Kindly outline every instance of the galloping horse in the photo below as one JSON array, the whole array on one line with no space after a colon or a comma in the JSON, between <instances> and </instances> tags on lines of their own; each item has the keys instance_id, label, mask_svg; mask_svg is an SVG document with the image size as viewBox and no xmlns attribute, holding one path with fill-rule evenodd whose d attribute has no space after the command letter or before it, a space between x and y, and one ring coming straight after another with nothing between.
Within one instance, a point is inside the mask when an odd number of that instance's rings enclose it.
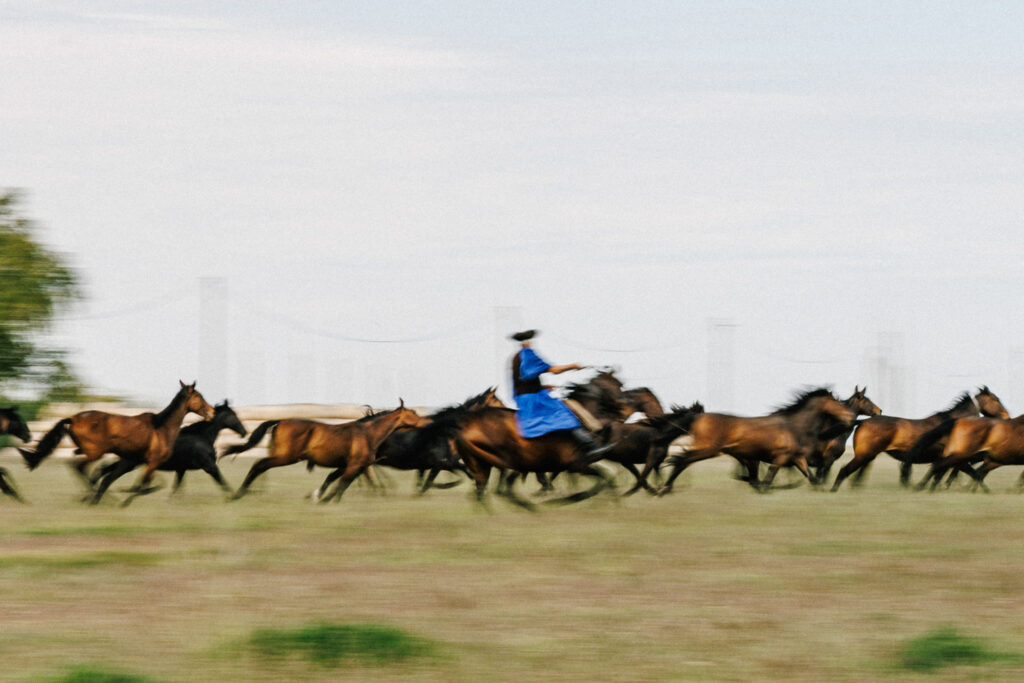
<instances>
[{"instance_id":1,"label":"galloping horse","mask_svg":"<svg viewBox=\"0 0 1024 683\"><path fill-rule=\"evenodd\" d=\"M492 468L511 472L497 492L517 504L527 508L534 507L515 494L513 485L517 476L523 473L545 474L566 471L588 475L597 481L590 490L564 498L563 502L582 500L597 494L602 489L615 486L610 477L587 459L576 439L566 430L551 432L535 438L523 438L516 429L515 410L504 408L485 408L466 413L458 422L452 441L453 448L462 460L475 483L477 500L483 502L488 479Z\"/></svg>"},{"instance_id":2,"label":"galloping horse","mask_svg":"<svg viewBox=\"0 0 1024 683\"><path fill-rule=\"evenodd\" d=\"M93 410L84 411L59 421L39 442L34 451L19 449L31 470L37 467L41 461L53 452L65 434L69 434L76 447L75 453L82 455L72 466L85 483L92 488L85 468L109 452L123 459L146 466L126 504L137 495L148 493L147 487L157 467L170 457L172 446L180 431L183 418L190 411L209 421L213 416L215 411L195 388L195 383L187 385L179 381L180 388L169 404L159 413L146 412L131 417ZM98 503L106 489L102 481L89 501L93 504Z\"/></svg>"},{"instance_id":3,"label":"galloping horse","mask_svg":"<svg viewBox=\"0 0 1024 683\"><path fill-rule=\"evenodd\" d=\"M495 387L490 387L482 393L467 399L463 403L436 411L425 418L426 424L418 428L397 430L387 437L377 450L374 465L381 465L401 470L418 470L417 486L421 495L434 485L434 480L441 471L465 472L465 468L451 449L450 433L457 421L465 412L486 407L505 407L497 396Z\"/></svg>"},{"instance_id":4,"label":"galloping horse","mask_svg":"<svg viewBox=\"0 0 1024 683\"><path fill-rule=\"evenodd\" d=\"M427 421L414 411L405 407L401 399L399 407L390 411L370 415L355 421L339 424L329 424L307 419L288 419L265 421L254 430L248 442L227 448L222 456L246 451L256 445L269 430L272 434L267 456L254 463L233 499L238 499L246 495L252 482L261 474L269 469L292 464L304 460L312 464L335 469L319 490L319 499L323 501L323 494L329 484L340 477L338 496L371 464L381 443L398 428L422 426Z\"/></svg>"},{"instance_id":5,"label":"galloping horse","mask_svg":"<svg viewBox=\"0 0 1024 683\"><path fill-rule=\"evenodd\" d=\"M925 433L946 421L977 415L980 408L985 414L995 417L1008 417L1008 413L993 393L985 386L977 392L978 405L967 392L962 393L951 407L920 419L912 419L881 415L869 418L858 424L853 438L854 458L839 471L831 490L836 492L846 478L870 464L879 453L886 452L901 462L900 482L904 487L909 486L912 465L932 462L942 451L938 447L916 452L913 459L906 457L907 453Z\"/></svg>"},{"instance_id":6,"label":"galloping horse","mask_svg":"<svg viewBox=\"0 0 1024 683\"><path fill-rule=\"evenodd\" d=\"M836 428L833 433L822 439L808 463L815 473L815 483L819 485L824 484L835 461L845 453L847 440L858 423L847 426L841 426ZM880 415L883 411L866 396L866 387L862 388L855 386L854 393L842 402L853 410L857 416L865 415L871 417Z\"/></svg>"},{"instance_id":7,"label":"galloping horse","mask_svg":"<svg viewBox=\"0 0 1024 683\"><path fill-rule=\"evenodd\" d=\"M624 394L622 382L614 376L614 372L609 370L603 370L587 382L581 383L573 383L566 386L568 392L566 397L571 407L572 402L579 404L603 426L616 421L625 421L634 411Z\"/></svg>"},{"instance_id":8,"label":"galloping horse","mask_svg":"<svg viewBox=\"0 0 1024 683\"><path fill-rule=\"evenodd\" d=\"M660 401L654 393L648 387L637 387L639 388L628 389L623 391L623 395L627 403L633 411L642 413L648 417L658 417L666 414Z\"/></svg>"},{"instance_id":9,"label":"galloping horse","mask_svg":"<svg viewBox=\"0 0 1024 683\"><path fill-rule=\"evenodd\" d=\"M919 488L926 486L929 479L933 479L932 490L936 488L944 472L950 468L970 463L980 457L982 462L978 469L969 471L979 486L988 491L983 481L990 471L1004 465L1024 465L1024 414L1011 419L997 419L980 417L957 420L950 433L942 458L934 463L926 478L919 484ZM1018 481L1018 489L1024 490L1024 473Z\"/></svg>"},{"instance_id":10,"label":"galloping horse","mask_svg":"<svg viewBox=\"0 0 1024 683\"><path fill-rule=\"evenodd\" d=\"M214 407L214 416L208 421L200 421L183 427L174 443L170 457L157 467L160 471L175 471L175 479L171 493L177 492L181 486L186 470L202 470L208 473L225 492L232 493L217 465L214 444L219 432L224 429L230 429L242 437L246 437L248 432L226 400ZM116 479L141 464L128 460L119 460L104 466L100 470L92 479L96 483L106 476L111 476L104 488L109 487Z\"/></svg>"},{"instance_id":11,"label":"galloping horse","mask_svg":"<svg viewBox=\"0 0 1024 683\"><path fill-rule=\"evenodd\" d=\"M11 435L26 443L31 441L31 435L28 427L18 412L16 405L5 408L0 408L0 435ZM8 472L4 468L0 468L0 492L20 502L24 502L15 488Z\"/></svg>"},{"instance_id":12,"label":"galloping horse","mask_svg":"<svg viewBox=\"0 0 1024 683\"><path fill-rule=\"evenodd\" d=\"M718 413L701 413L694 418L689 431L693 442L684 453L673 458L673 469L666 482L657 492L662 495L671 491L673 482L689 465L724 453L732 456L748 467L750 485L759 491L768 489L780 467L792 464L811 481L812 477L806 460L814 451L823 428L836 424L849 425L855 419L854 411L834 397L828 388L819 388L806 391L796 397L792 403L766 416L756 417L740 417ZM770 463L769 472L763 483L758 481L757 466L760 461Z\"/></svg>"},{"instance_id":13,"label":"galloping horse","mask_svg":"<svg viewBox=\"0 0 1024 683\"><path fill-rule=\"evenodd\" d=\"M614 447L602 459L620 464L635 477L635 484L622 495L631 495L642 488L652 494L657 493L647 482L648 475L659 468L667 456L669 444L677 438L687 434L694 417L704 411L703 406L697 401L689 407L673 406L671 412L649 417L639 422L610 425L609 440L614 443ZM644 465L643 472L637 471L637 465Z\"/></svg>"}]
</instances>

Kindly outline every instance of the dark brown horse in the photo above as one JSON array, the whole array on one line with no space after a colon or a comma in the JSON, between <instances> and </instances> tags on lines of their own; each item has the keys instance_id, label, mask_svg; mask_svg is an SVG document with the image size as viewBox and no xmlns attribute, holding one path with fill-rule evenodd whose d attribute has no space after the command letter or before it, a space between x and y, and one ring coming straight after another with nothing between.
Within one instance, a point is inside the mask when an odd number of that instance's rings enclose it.
<instances>
[{"instance_id":1,"label":"dark brown horse","mask_svg":"<svg viewBox=\"0 0 1024 683\"><path fill-rule=\"evenodd\" d=\"M180 389L165 408L158 413L147 412L131 416L126 416L93 410L84 411L59 421L40 441L34 451L19 448L31 470L37 467L41 461L53 452L66 433L76 445L75 453L81 455L72 465L87 486L92 486L86 468L107 453L112 453L123 459L144 465L144 470L125 505L137 495L150 492L147 488L155 470L170 457L172 446L179 433L185 415L191 412L207 420L213 417L215 411L195 388L195 383L187 385L179 381ZM91 504L98 503L106 490L102 482L90 499Z\"/></svg>"},{"instance_id":2,"label":"dark brown horse","mask_svg":"<svg viewBox=\"0 0 1024 683\"><path fill-rule=\"evenodd\" d=\"M847 440L854 429L857 423L847 426L838 426L832 433L828 433L820 440L817 448L809 461L809 465L815 473L815 484L820 485L826 483L833 463L845 453ZM866 396L866 387L862 388L855 386L853 394L842 402L854 411L857 416L866 416L873 417L881 414L882 410Z\"/></svg>"},{"instance_id":3,"label":"dark brown horse","mask_svg":"<svg viewBox=\"0 0 1024 683\"><path fill-rule=\"evenodd\" d=\"M0 435L8 435L13 436L26 443L31 441L31 435L28 427L18 412L16 405L5 408L0 408ZM24 502L18 493L8 472L4 468L0 468L0 492L20 502Z\"/></svg>"},{"instance_id":4,"label":"dark brown horse","mask_svg":"<svg viewBox=\"0 0 1024 683\"><path fill-rule=\"evenodd\" d=\"M829 389L819 388L806 391L796 397L793 402L769 415L760 417L740 417L718 413L703 413L694 418L690 431L692 442L684 453L672 459L673 469L666 482L658 491L659 496L669 492L675 479L691 464L726 453L747 466L749 474L748 482L758 490L768 490L780 466L794 465L808 480L813 480L807 462L817 445L819 436L824 429L835 424L850 425L855 418L854 411L833 396ZM764 483L757 481L757 466L758 462L767 462L770 467Z\"/></svg>"},{"instance_id":5,"label":"dark brown horse","mask_svg":"<svg viewBox=\"0 0 1024 683\"><path fill-rule=\"evenodd\" d=\"M618 463L634 476L635 480L633 487L626 491L623 496L631 495L642 488L652 494L656 493L647 480L651 472L657 472L667 456L669 445L677 438L687 434L694 417L704 411L703 407L698 401L689 407L673 406L671 412L653 416L634 423L612 424L609 429L608 440L615 445L602 459ZM638 471L637 465L643 465L643 471Z\"/></svg>"},{"instance_id":6,"label":"dark brown horse","mask_svg":"<svg viewBox=\"0 0 1024 683\"><path fill-rule=\"evenodd\" d=\"M581 406L603 426L626 419L635 411L624 395L622 382L609 370L603 370L587 382L570 384L566 386L567 393L566 398L571 408L573 401Z\"/></svg>"},{"instance_id":7,"label":"dark brown horse","mask_svg":"<svg viewBox=\"0 0 1024 683\"><path fill-rule=\"evenodd\" d=\"M452 440L453 447L467 468L476 485L477 500L484 502L486 487L491 470L495 468L510 472L503 486L499 486L497 493L506 497L515 504L528 508L534 506L516 495L513 487L517 477L529 473L542 474L575 473L585 475L593 479L595 483L590 489L551 502L574 502L586 499L607 488L615 487L610 475L594 465L594 460L601 459L603 454L591 460L584 452L579 441L567 430L556 431L533 438L525 438L517 432L514 409L486 408L468 413L460 420Z\"/></svg>"},{"instance_id":8,"label":"dark brown horse","mask_svg":"<svg viewBox=\"0 0 1024 683\"><path fill-rule=\"evenodd\" d=\"M881 415L869 418L859 423L854 433L853 443L854 453L853 459L840 469L831 490L836 492L846 478L870 464L879 453L885 452L901 462L900 484L909 487L912 464L932 463L942 452L941 445L916 451L911 459L906 454L925 433L946 421L978 415L979 407L985 414L997 417L1009 417L1006 411L996 396L985 386L977 392L978 405L967 392L960 395L951 407L920 419L912 419Z\"/></svg>"},{"instance_id":9,"label":"dark brown horse","mask_svg":"<svg viewBox=\"0 0 1024 683\"><path fill-rule=\"evenodd\" d=\"M648 387L640 387L638 388L628 389L623 391L623 395L627 403L633 411L642 413L648 417L658 417L666 414L661 403L655 394Z\"/></svg>"},{"instance_id":10,"label":"dark brown horse","mask_svg":"<svg viewBox=\"0 0 1024 683\"><path fill-rule=\"evenodd\" d=\"M244 496L255 479L269 469L306 461L313 465L328 467L334 470L321 487L318 498L323 501L323 493L334 480L340 478L338 496L373 463L377 450L385 439L398 428L423 426L427 421L412 410L404 407L404 401L400 401L399 407L390 411L373 414L354 421L338 424L330 424L307 419L284 419L264 422L254 430L248 442L227 448L222 455L236 454L252 448L270 431L271 439L267 456L255 462L233 498L238 499Z\"/></svg>"}]
</instances>

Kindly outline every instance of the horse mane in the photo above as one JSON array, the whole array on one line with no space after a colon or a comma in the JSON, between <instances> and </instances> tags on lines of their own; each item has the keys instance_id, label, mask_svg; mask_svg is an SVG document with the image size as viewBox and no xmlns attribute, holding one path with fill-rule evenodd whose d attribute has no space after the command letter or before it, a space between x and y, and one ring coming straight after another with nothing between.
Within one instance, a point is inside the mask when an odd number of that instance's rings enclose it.
<instances>
[{"instance_id":1,"label":"horse mane","mask_svg":"<svg viewBox=\"0 0 1024 683\"><path fill-rule=\"evenodd\" d=\"M968 392L965 391L957 397L952 405L946 409L933 414L933 417L940 417L945 418L958 409L964 407L968 404L975 406L974 401Z\"/></svg>"},{"instance_id":2,"label":"horse mane","mask_svg":"<svg viewBox=\"0 0 1024 683\"><path fill-rule=\"evenodd\" d=\"M188 386L182 386L168 405L162 410L154 415L153 422L153 427L158 428L164 426L177 409L187 400L187 390L191 388Z\"/></svg>"},{"instance_id":3,"label":"horse mane","mask_svg":"<svg viewBox=\"0 0 1024 683\"><path fill-rule=\"evenodd\" d=\"M487 397L495 391L496 387L492 386L476 395L466 399L461 405L468 407L477 407L483 404Z\"/></svg>"},{"instance_id":4,"label":"horse mane","mask_svg":"<svg viewBox=\"0 0 1024 683\"><path fill-rule=\"evenodd\" d=\"M373 412L372 407L367 414L353 421L355 423L364 423L394 412L399 409L396 408L388 410L384 410L379 412Z\"/></svg>"},{"instance_id":5,"label":"horse mane","mask_svg":"<svg viewBox=\"0 0 1024 683\"><path fill-rule=\"evenodd\" d=\"M810 400L823 397L835 398L832 393L831 389L827 387L819 387L817 388L811 388L795 395L789 404L778 408L771 413L771 415L793 415L804 409Z\"/></svg>"}]
</instances>

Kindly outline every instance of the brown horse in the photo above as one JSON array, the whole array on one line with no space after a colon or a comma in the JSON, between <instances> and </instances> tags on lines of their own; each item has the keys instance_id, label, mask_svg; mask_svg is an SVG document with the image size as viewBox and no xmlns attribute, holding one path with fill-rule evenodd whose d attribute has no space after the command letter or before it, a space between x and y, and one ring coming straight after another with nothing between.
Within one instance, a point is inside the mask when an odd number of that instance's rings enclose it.
<instances>
[{"instance_id":1,"label":"brown horse","mask_svg":"<svg viewBox=\"0 0 1024 683\"><path fill-rule=\"evenodd\" d=\"M809 465L815 472L815 481L816 485L824 484L835 461L845 453L847 441L857 423L847 426L841 426L820 440L817 448L809 461ZM866 396L866 387L862 388L855 386L854 393L842 402L854 411L857 416L865 415L870 417L879 415L883 412L877 405Z\"/></svg>"},{"instance_id":2,"label":"brown horse","mask_svg":"<svg viewBox=\"0 0 1024 683\"><path fill-rule=\"evenodd\" d=\"M207 420L213 418L214 410L195 388L195 383L187 385L179 381L180 388L169 404L159 413L146 412L131 417L93 410L84 411L59 421L39 442L34 451L19 449L31 470L54 451L65 434L69 434L76 447L75 453L81 455L73 464L75 471L91 489L91 484L86 468L107 453L115 454L124 461L143 464L145 468L125 505L137 495L150 492L147 488L155 470L170 457L172 447L187 413L194 413ZM109 484L102 481L89 500L93 504L98 503Z\"/></svg>"},{"instance_id":3,"label":"brown horse","mask_svg":"<svg viewBox=\"0 0 1024 683\"><path fill-rule=\"evenodd\" d=\"M974 478L976 484L987 490L983 482L984 476L993 469L1004 464L1024 464L1017 461L1018 453L1024 453L1024 442L1021 438L1024 414L1011 419L986 417L969 417L946 421L923 435L908 453L912 458L920 451L930 451L938 447L942 452L932 463L927 475L917 486L918 490L925 488L931 480L931 490L935 490L946 471L953 470L947 482L947 488L959 470L965 472ZM971 463L983 461L984 474L971 468ZM1020 483L1024 486L1024 477Z\"/></svg>"},{"instance_id":4,"label":"brown horse","mask_svg":"<svg viewBox=\"0 0 1024 683\"><path fill-rule=\"evenodd\" d=\"M638 388L628 389L623 391L623 395L627 403L633 411L642 413L649 418L663 416L665 412L661 403L655 394L648 387L640 387Z\"/></svg>"},{"instance_id":5,"label":"brown horse","mask_svg":"<svg viewBox=\"0 0 1024 683\"><path fill-rule=\"evenodd\" d=\"M906 454L925 433L946 421L978 415L979 407L985 414L995 417L1008 417L1008 414L997 397L985 386L977 392L978 405L967 392L960 395L951 407L920 419L912 419L881 415L869 418L859 423L854 433L853 445L854 451L853 459L840 470L832 487L833 492L838 490L844 480L853 473L864 470L880 452L885 452L901 462L900 482L904 487L909 486L912 465L933 462L941 453L941 447L919 450L910 458Z\"/></svg>"},{"instance_id":6,"label":"brown horse","mask_svg":"<svg viewBox=\"0 0 1024 683\"><path fill-rule=\"evenodd\" d=\"M1011 419L969 418L958 420L951 433L942 458L934 463L928 477L918 486L923 487L933 478L932 491L936 487L944 472L950 468L969 463L980 457L982 462L977 471L969 470L977 484L989 492L983 481L989 472L1004 465L1024 465L1024 414ZM1024 473L1018 481L1018 490L1024 491Z\"/></svg>"},{"instance_id":7,"label":"brown horse","mask_svg":"<svg viewBox=\"0 0 1024 683\"><path fill-rule=\"evenodd\" d=\"M428 421L412 410L404 407L404 401L400 401L399 407L390 411L373 414L354 421L338 424L329 424L307 419L283 419L264 422L254 430L248 442L227 448L222 455L234 454L248 450L257 444L269 430L272 434L267 456L254 463L233 499L238 499L247 494L250 486L257 477L269 469L292 464L304 460L311 464L335 469L319 489L318 500L324 500L323 493L335 479L340 478L338 496L373 463L377 450L385 439L398 428L423 426Z\"/></svg>"},{"instance_id":8,"label":"brown horse","mask_svg":"<svg viewBox=\"0 0 1024 683\"><path fill-rule=\"evenodd\" d=\"M603 370L587 382L570 384L566 386L567 393L566 398L579 404L603 426L627 419L634 411L624 394L622 382L609 370Z\"/></svg>"},{"instance_id":9,"label":"brown horse","mask_svg":"<svg viewBox=\"0 0 1024 683\"><path fill-rule=\"evenodd\" d=\"M768 490L779 468L792 464L809 480L813 480L807 462L817 445L820 433L826 428L835 424L850 425L855 418L854 411L834 397L829 389L819 388L806 391L796 397L791 404L769 415L760 417L740 417L718 413L703 413L694 418L690 431L692 443L683 454L673 458L673 469L666 482L657 492L660 496L671 491L673 482L689 465L724 453L732 456L748 467L749 483L757 490ZM757 467L758 462L770 463L769 472L764 482L758 482Z\"/></svg>"},{"instance_id":10,"label":"brown horse","mask_svg":"<svg viewBox=\"0 0 1024 683\"><path fill-rule=\"evenodd\" d=\"M31 441L31 435L28 427L18 412L16 405L5 408L0 408L0 435L8 435L13 436L26 443ZM15 488L8 472L4 468L0 468L0 492L20 502L24 502Z\"/></svg>"},{"instance_id":11,"label":"brown horse","mask_svg":"<svg viewBox=\"0 0 1024 683\"><path fill-rule=\"evenodd\" d=\"M605 454L591 460L584 452L580 442L567 430L560 430L532 438L524 438L517 430L514 409L486 408L465 414L459 421L452 440L452 446L467 468L476 485L477 500L483 502L490 473L493 468L510 472L503 485L498 487L497 493L506 497L512 502L523 507L532 508L532 504L518 497L514 490L514 484L517 477L526 473L543 474L566 472L586 475L596 481L592 488L551 502L576 502L593 496L605 489L614 487L614 482L608 474L593 464Z\"/></svg>"}]
</instances>

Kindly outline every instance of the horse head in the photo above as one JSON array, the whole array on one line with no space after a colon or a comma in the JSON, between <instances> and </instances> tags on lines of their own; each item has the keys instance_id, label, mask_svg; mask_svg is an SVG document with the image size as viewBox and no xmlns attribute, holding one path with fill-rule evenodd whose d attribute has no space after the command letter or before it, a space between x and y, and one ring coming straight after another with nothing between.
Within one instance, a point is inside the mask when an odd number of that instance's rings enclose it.
<instances>
[{"instance_id":1,"label":"horse head","mask_svg":"<svg viewBox=\"0 0 1024 683\"><path fill-rule=\"evenodd\" d=\"M859 415L877 416L883 411L866 396L866 385L863 389L855 386L854 392L844 403L852 409Z\"/></svg>"},{"instance_id":2,"label":"horse head","mask_svg":"<svg viewBox=\"0 0 1024 683\"><path fill-rule=\"evenodd\" d=\"M16 405L11 407L0 409L0 434L8 434L16 437L26 443L31 441L31 435L27 425L17 411Z\"/></svg>"},{"instance_id":3,"label":"horse head","mask_svg":"<svg viewBox=\"0 0 1024 683\"><path fill-rule=\"evenodd\" d=\"M214 417L215 411L214 409L195 388L196 382L186 385L183 381L179 380L181 390L187 392L187 397L186 410L199 416L205 420L210 420Z\"/></svg>"},{"instance_id":4,"label":"horse head","mask_svg":"<svg viewBox=\"0 0 1024 683\"><path fill-rule=\"evenodd\" d=\"M986 385L979 388L974 397L980 411L984 416L1005 419L1009 419L1010 415L997 396Z\"/></svg>"}]
</instances>

